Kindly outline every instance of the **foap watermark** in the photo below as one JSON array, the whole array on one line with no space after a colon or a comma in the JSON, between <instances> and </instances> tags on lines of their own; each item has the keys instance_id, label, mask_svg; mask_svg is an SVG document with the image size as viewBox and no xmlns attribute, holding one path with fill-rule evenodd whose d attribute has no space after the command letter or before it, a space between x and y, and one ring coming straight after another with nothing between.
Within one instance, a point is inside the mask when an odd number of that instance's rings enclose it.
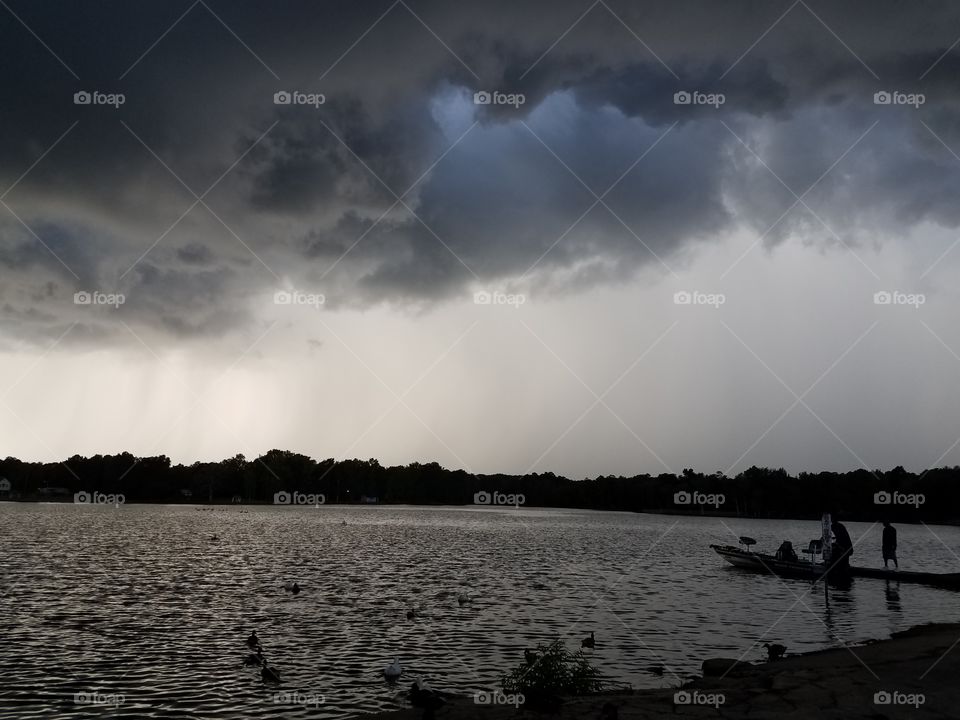
<instances>
[{"instance_id":1,"label":"foap watermark","mask_svg":"<svg viewBox=\"0 0 960 720\"><path fill-rule=\"evenodd\" d=\"M689 691L685 690L681 690L674 693L674 705L681 705L711 706L718 708L725 703L725 697L723 693L704 693L698 690Z\"/></svg>"},{"instance_id":2,"label":"foap watermark","mask_svg":"<svg viewBox=\"0 0 960 720\"><path fill-rule=\"evenodd\" d=\"M721 93L706 93L696 90L690 91L683 90L674 93L673 98L674 105L706 105L713 106L716 110L725 103L725 95Z\"/></svg>"},{"instance_id":3,"label":"foap watermark","mask_svg":"<svg viewBox=\"0 0 960 720\"><path fill-rule=\"evenodd\" d=\"M522 693L508 694L499 690L489 691L482 690L474 693L473 700L476 705L511 705L516 708L525 703L525 697Z\"/></svg>"},{"instance_id":4,"label":"foap watermark","mask_svg":"<svg viewBox=\"0 0 960 720\"><path fill-rule=\"evenodd\" d=\"M493 91L476 91L473 96L475 105L508 105L518 109L521 105L525 104L525 95L521 93L506 93L495 90Z\"/></svg>"},{"instance_id":5,"label":"foap watermark","mask_svg":"<svg viewBox=\"0 0 960 720\"><path fill-rule=\"evenodd\" d=\"M320 93L307 93L299 91L284 91L276 91L273 96L273 101L275 105L287 105L310 106L317 108L326 103L326 98L324 94Z\"/></svg>"},{"instance_id":6,"label":"foap watermark","mask_svg":"<svg viewBox=\"0 0 960 720\"><path fill-rule=\"evenodd\" d=\"M897 290L892 291L879 291L874 293L873 298L874 305L899 305L912 306L917 309L926 303L926 298L924 294L918 293L907 293Z\"/></svg>"},{"instance_id":7,"label":"foap watermark","mask_svg":"<svg viewBox=\"0 0 960 720\"><path fill-rule=\"evenodd\" d=\"M74 304L79 305L102 305L115 307L115 309L124 304L126 300L125 295L121 293L107 293L99 291L79 291L74 294Z\"/></svg>"},{"instance_id":8,"label":"foap watermark","mask_svg":"<svg viewBox=\"0 0 960 720\"><path fill-rule=\"evenodd\" d=\"M117 693L112 693L106 694L93 690L74 693L73 698L74 704L79 705L110 705L116 708L125 703L125 695Z\"/></svg>"},{"instance_id":9,"label":"foap watermark","mask_svg":"<svg viewBox=\"0 0 960 720\"><path fill-rule=\"evenodd\" d=\"M125 503L125 496L119 493L115 494L94 491L90 492L84 491L74 493L74 503L85 505L120 505Z\"/></svg>"},{"instance_id":10,"label":"foap watermark","mask_svg":"<svg viewBox=\"0 0 960 720\"><path fill-rule=\"evenodd\" d=\"M517 308L526 303L527 299L524 294L516 294L497 291L478 291L473 294L474 303L478 305L507 305Z\"/></svg>"},{"instance_id":11,"label":"foap watermark","mask_svg":"<svg viewBox=\"0 0 960 720\"><path fill-rule=\"evenodd\" d=\"M925 695L921 693L905 693L895 690L892 691L882 690L874 693L873 700L875 705L887 705L910 706L918 708L925 703Z\"/></svg>"},{"instance_id":12,"label":"foap watermark","mask_svg":"<svg viewBox=\"0 0 960 720\"><path fill-rule=\"evenodd\" d=\"M911 493L909 494L896 491L891 492L883 491L879 491L874 494L874 504L879 505L913 506L916 509L925 503L925 495L921 493Z\"/></svg>"},{"instance_id":13,"label":"foap watermark","mask_svg":"<svg viewBox=\"0 0 960 720\"><path fill-rule=\"evenodd\" d=\"M874 105L908 105L917 108L925 103L925 95L921 93L905 93L897 90L889 91L884 90L874 93L873 99Z\"/></svg>"},{"instance_id":14,"label":"foap watermark","mask_svg":"<svg viewBox=\"0 0 960 720\"><path fill-rule=\"evenodd\" d=\"M82 90L74 93L73 98L74 105L106 105L111 106L117 109L126 102L124 93L106 93L99 91L90 91Z\"/></svg>"},{"instance_id":15,"label":"foap watermark","mask_svg":"<svg viewBox=\"0 0 960 720\"><path fill-rule=\"evenodd\" d=\"M474 504L479 505L500 505L517 506L525 504L525 497L522 493L510 494L497 491L488 492L484 490L474 493Z\"/></svg>"},{"instance_id":16,"label":"foap watermark","mask_svg":"<svg viewBox=\"0 0 960 720\"><path fill-rule=\"evenodd\" d=\"M282 691L272 695L272 700L274 704L308 706L318 707L326 702L325 696L317 693L302 693L298 691Z\"/></svg>"},{"instance_id":17,"label":"foap watermark","mask_svg":"<svg viewBox=\"0 0 960 720\"><path fill-rule=\"evenodd\" d=\"M673 293L673 302L677 305L704 305L718 308L726 302L726 298L724 294L720 293L706 293L694 290L690 291L683 290Z\"/></svg>"},{"instance_id":18,"label":"foap watermark","mask_svg":"<svg viewBox=\"0 0 960 720\"><path fill-rule=\"evenodd\" d=\"M693 505L702 506L711 505L717 508L725 503L725 495L721 493L709 494L696 491L684 491L675 492L673 498L675 505Z\"/></svg>"},{"instance_id":19,"label":"foap watermark","mask_svg":"<svg viewBox=\"0 0 960 720\"><path fill-rule=\"evenodd\" d=\"M325 495L318 493L302 493L297 491L289 492L284 490L274 493L274 505L318 505L325 504Z\"/></svg>"},{"instance_id":20,"label":"foap watermark","mask_svg":"<svg viewBox=\"0 0 960 720\"><path fill-rule=\"evenodd\" d=\"M309 293L293 290L282 290L274 293L273 299L274 305L284 305L307 306L318 309L325 304L325 295L318 293Z\"/></svg>"}]
</instances>

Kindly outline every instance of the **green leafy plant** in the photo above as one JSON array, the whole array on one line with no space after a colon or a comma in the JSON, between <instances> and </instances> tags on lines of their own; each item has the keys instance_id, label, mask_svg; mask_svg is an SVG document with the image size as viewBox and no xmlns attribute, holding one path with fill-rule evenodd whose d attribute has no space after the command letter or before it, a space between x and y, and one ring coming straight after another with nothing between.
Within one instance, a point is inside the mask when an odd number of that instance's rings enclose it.
<instances>
[{"instance_id":1,"label":"green leafy plant","mask_svg":"<svg viewBox=\"0 0 960 720\"><path fill-rule=\"evenodd\" d=\"M526 658L525 662L503 677L502 682L504 691L510 693L522 693L529 698L546 697L560 695L583 695L603 692L604 686L600 671L591 665L581 651L569 652L561 639L547 645L539 645L536 651L525 651Z\"/></svg>"}]
</instances>

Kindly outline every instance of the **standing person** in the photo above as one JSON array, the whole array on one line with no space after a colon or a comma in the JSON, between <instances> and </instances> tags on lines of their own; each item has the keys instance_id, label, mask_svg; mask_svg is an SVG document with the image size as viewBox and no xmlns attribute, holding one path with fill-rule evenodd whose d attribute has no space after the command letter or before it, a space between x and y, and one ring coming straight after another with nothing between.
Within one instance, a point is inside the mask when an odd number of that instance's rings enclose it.
<instances>
[{"instance_id":1,"label":"standing person","mask_svg":"<svg viewBox=\"0 0 960 720\"><path fill-rule=\"evenodd\" d=\"M882 539L882 552L885 570L888 566L888 563L891 559L895 565L895 569L899 569L896 553L897 545L897 531L890 523L885 521L883 524Z\"/></svg>"},{"instance_id":2,"label":"standing person","mask_svg":"<svg viewBox=\"0 0 960 720\"><path fill-rule=\"evenodd\" d=\"M832 529L834 537L833 547L831 557L831 566L836 572L836 576L847 576L849 573L849 559L853 552L853 545L849 534L845 527L841 522L834 520L832 523Z\"/></svg>"}]
</instances>

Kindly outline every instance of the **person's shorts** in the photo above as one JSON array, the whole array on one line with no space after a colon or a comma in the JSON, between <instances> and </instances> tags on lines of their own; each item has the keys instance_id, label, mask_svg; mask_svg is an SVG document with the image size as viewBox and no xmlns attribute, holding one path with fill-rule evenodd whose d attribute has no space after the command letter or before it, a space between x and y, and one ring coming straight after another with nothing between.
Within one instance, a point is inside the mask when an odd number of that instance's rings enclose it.
<instances>
[{"instance_id":1,"label":"person's shorts","mask_svg":"<svg viewBox=\"0 0 960 720\"><path fill-rule=\"evenodd\" d=\"M891 560L897 561L896 550L885 550L882 552L884 561Z\"/></svg>"}]
</instances>

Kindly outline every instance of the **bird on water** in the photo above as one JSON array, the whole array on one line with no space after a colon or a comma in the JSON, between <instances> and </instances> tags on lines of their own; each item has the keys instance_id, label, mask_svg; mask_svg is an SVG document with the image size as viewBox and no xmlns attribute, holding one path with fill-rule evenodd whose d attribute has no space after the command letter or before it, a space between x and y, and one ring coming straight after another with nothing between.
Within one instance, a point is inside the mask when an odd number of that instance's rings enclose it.
<instances>
[{"instance_id":1,"label":"bird on water","mask_svg":"<svg viewBox=\"0 0 960 720\"><path fill-rule=\"evenodd\" d=\"M397 657L396 659L384 669L384 677L389 682L394 682L399 679L403 672L403 669Z\"/></svg>"}]
</instances>

